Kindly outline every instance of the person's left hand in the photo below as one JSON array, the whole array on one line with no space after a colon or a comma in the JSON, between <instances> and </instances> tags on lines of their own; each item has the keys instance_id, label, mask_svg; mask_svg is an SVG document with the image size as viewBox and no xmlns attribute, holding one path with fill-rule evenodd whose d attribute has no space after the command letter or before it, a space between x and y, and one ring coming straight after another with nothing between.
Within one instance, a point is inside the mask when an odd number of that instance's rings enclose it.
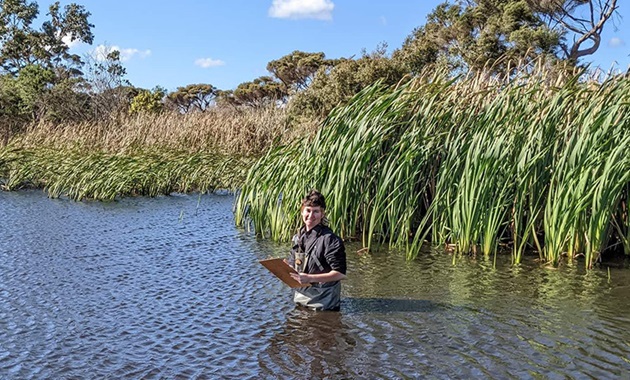
<instances>
[{"instance_id":1,"label":"person's left hand","mask_svg":"<svg viewBox=\"0 0 630 380\"><path fill-rule=\"evenodd\" d=\"M303 273L295 274L297 273L290 273L291 277L302 284L310 283L311 282L310 275Z\"/></svg>"}]
</instances>

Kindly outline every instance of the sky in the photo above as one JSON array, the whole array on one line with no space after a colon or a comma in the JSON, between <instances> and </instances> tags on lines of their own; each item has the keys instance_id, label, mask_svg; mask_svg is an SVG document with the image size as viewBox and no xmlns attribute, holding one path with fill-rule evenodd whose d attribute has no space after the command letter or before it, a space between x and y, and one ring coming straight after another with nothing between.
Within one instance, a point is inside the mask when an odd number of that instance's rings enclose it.
<instances>
[{"instance_id":1,"label":"sky","mask_svg":"<svg viewBox=\"0 0 630 380\"><path fill-rule=\"evenodd\" d=\"M207 83L223 90L235 89L239 84L268 74L266 64L297 50L308 52L324 52L327 58L359 57L363 51L371 52L385 42L389 52L400 47L415 28L424 24L427 16L442 0L192 0L166 1L144 0L76 0L61 1L62 5L73 2L84 6L91 15L89 19L93 25L94 41L93 45L71 44L71 51L77 54L98 56L100 52L114 48L120 51L128 79L134 86L150 89L158 85L172 91L181 86L196 83ZM615 25L607 24L597 53L582 60L606 71L612 68L626 70L630 65L630 28L623 24L630 22L630 2L620 0L620 17L616 18ZM53 1L38 0L41 18Z\"/></svg>"}]
</instances>

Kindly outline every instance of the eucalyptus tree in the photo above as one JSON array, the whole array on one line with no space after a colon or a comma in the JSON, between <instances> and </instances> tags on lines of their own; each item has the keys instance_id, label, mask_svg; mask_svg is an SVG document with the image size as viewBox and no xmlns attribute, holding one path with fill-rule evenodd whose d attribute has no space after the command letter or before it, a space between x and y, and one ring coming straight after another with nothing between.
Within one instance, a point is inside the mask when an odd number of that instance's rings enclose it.
<instances>
[{"instance_id":1,"label":"eucalyptus tree","mask_svg":"<svg viewBox=\"0 0 630 380\"><path fill-rule=\"evenodd\" d=\"M90 97L90 106L91 118L98 120L114 118L127 112L130 106L131 100L138 94L138 90L134 88L126 78L126 70L121 61L120 51L109 47L106 47L85 57L84 74L79 85L80 92L88 93Z\"/></svg>"},{"instance_id":2,"label":"eucalyptus tree","mask_svg":"<svg viewBox=\"0 0 630 380\"><path fill-rule=\"evenodd\" d=\"M405 63L412 72L420 72L427 64L438 64L454 71L479 71L493 64L495 71L502 71L515 62L533 58L544 54L553 55L560 41L560 34L548 28L524 0L475 0L465 1L461 0L454 3L444 2L437 7L428 15L426 24L417 28L409 35L401 48L395 52L394 57Z\"/></svg>"},{"instance_id":3,"label":"eucalyptus tree","mask_svg":"<svg viewBox=\"0 0 630 380\"><path fill-rule=\"evenodd\" d=\"M378 81L386 85L395 85L406 75L405 68L397 61L392 60L387 54L387 44L381 44L373 51L369 53L364 50L359 58L344 58L336 60L334 66L320 68L309 87L299 93L291 100L290 109L295 116L302 115L320 117L326 116L333 107L348 100L365 88Z\"/></svg>"},{"instance_id":4,"label":"eucalyptus tree","mask_svg":"<svg viewBox=\"0 0 630 380\"><path fill-rule=\"evenodd\" d=\"M288 95L286 86L282 83L269 76L262 76L251 81L239 84L233 93L233 100L236 105L245 105L255 107L261 107L279 102L284 102Z\"/></svg>"},{"instance_id":5,"label":"eucalyptus tree","mask_svg":"<svg viewBox=\"0 0 630 380\"><path fill-rule=\"evenodd\" d=\"M90 14L83 6L72 3L62 7L58 1L48 7L47 17L38 28L34 23L39 20L39 7L36 1L18 0L0 0L0 75L4 76L4 86L13 86L14 90L4 91L2 103L14 103L8 108L14 120L19 120L26 116L29 120L37 120L47 115L64 118L73 113L63 111L80 109L68 103L80 99L80 104L84 104L85 97L73 91L76 84L82 80L82 61L79 56L70 52L69 42L78 41L90 44L93 42L92 25L88 20Z\"/></svg>"}]
</instances>

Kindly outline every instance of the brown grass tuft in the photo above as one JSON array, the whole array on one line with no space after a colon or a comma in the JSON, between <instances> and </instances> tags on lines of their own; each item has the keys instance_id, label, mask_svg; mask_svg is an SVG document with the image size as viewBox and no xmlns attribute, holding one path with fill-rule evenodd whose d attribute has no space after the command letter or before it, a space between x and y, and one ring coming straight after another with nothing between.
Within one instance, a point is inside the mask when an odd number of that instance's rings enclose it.
<instances>
[{"instance_id":1,"label":"brown grass tuft","mask_svg":"<svg viewBox=\"0 0 630 380\"><path fill-rule=\"evenodd\" d=\"M260 155L276 144L284 144L313 133L318 127L318 121L295 123L290 122L285 108L270 107L262 109L212 109L202 113L180 114L171 113L130 115L117 119L98 123L86 122L55 125L43 122L29 126L24 132L7 139L6 143L11 143L25 147L36 147L47 146L63 149L67 148L115 153L151 148L195 152L210 151L223 154L253 156Z\"/></svg>"}]
</instances>

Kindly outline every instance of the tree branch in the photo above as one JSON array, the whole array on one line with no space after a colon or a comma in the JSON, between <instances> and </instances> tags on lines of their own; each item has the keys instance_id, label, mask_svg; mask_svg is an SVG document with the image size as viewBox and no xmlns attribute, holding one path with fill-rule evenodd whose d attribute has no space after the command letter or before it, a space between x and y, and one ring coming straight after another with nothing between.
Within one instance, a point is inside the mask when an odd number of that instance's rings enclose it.
<instances>
[{"instance_id":1,"label":"tree branch","mask_svg":"<svg viewBox=\"0 0 630 380\"><path fill-rule=\"evenodd\" d=\"M567 58L568 58L574 61L584 56L592 54L598 49L601 41L601 33L606 22L611 17L618 7L617 4L617 0L609 0L601 9L601 15L597 24L593 23L593 27L582 35L573 45L571 49L570 54ZM588 40L593 41L593 45L587 49L580 50L580 46ZM593 17L595 11L593 7L593 0L589 1L591 12Z\"/></svg>"}]
</instances>

